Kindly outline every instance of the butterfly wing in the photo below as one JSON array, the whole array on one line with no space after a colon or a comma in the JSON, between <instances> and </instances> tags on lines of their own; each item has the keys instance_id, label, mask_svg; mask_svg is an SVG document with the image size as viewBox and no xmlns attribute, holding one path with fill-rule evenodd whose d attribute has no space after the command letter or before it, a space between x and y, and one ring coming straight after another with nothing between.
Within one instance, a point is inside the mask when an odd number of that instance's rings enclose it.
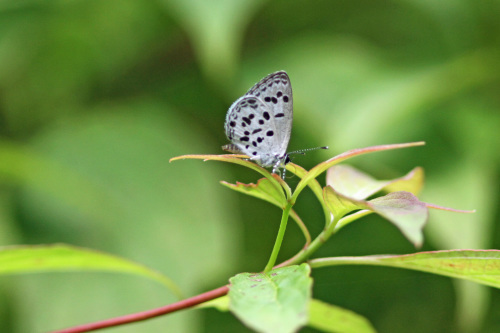
<instances>
[{"instance_id":1,"label":"butterfly wing","mask_svg":"<svg viewBox=\"0 0 500 333\"><path fill-rule=\"evenodd\" d=\"M264 167L273 166L278 160L282 148L282 144L278 136L279 131L276 126L275 118L272 115L272 111L267 104L259 98L251 95L245 95L237 100L230 108L227 115L225 125L225 131L228 138L237 149L231 148L232 152L239 150Z\"/></svg>"},{"instance_id":2,"label":"butterfly wing","mask_svg":"<svg viewBox=\"0 0 500 333\"><path fill-rule=\"evenodd\" d=\"M279 71L269 75L256 84L247 92L246 96L255 96L265 103L271 111L271 115L274 119L275 127L277 131L276 141L279 142L279 148L273 151L281 156L285 155L290 138L293 118L293 98L291 85L289 77L285 71Z\"/></svg>"}]
</instances>

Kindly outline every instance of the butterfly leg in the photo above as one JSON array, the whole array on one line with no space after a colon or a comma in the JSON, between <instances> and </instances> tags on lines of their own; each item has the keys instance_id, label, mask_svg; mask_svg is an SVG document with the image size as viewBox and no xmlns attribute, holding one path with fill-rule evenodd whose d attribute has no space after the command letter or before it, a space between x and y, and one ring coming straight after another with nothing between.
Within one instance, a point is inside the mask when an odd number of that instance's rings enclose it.
<instances>
[{"instance_id":1,"label":"butterfly leg","mask_svg":"<svg viewBox=\"0 0 500 333\"><path fill-rule=\"evenodd\" d=\"M283 165L283 173L281 173L280 166L281 168L282 164L281 160L278 160L273 167L272 172L273 173L278 174L283 180L285 179L286 169Z\"/></svg>"}]
</instances>

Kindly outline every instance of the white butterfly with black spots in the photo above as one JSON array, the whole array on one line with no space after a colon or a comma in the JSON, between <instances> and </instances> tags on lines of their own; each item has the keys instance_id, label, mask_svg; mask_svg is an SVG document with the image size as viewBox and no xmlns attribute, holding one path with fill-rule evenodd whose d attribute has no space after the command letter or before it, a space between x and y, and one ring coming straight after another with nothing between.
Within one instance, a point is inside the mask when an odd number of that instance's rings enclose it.
<instances>
[{"instance_id":1,"label":"white butterfly with black spots","mask_svg":"<svg viewBox=\"0 0 500 333\"><path fill-rule=\"evenodd\" d=\"M293 101L292 90L289 77L285 71L278 71L267 76L251 88L248 92L233 103L229 109L226 117L225 128L226 137L233 143L222 147L223 149L234 153L242 153L248 156L253 161L264 167L273 167L272 172L274 173L285 166L290 160L286 152L291 133L293 116Z\"/></svg>"},{"instance_id":2,"label":"white butterfly with black spots","mask_svg":"<svg viewBox=\"0 0 500 333\"><path fill-rule=\"evenodd\" d=\"M227 113L225 124L225 134L232 143L221 147L225 150L234 153L242 153L263 167L273 167L272 172L276 173L280 168L284 168L283 179L285 176L285 166L290 160L289 154L297 153L302 154L306 151L317 149L328 149L328 147L311 148L288 153L286 152L291 133L293 116L293 98L291 85L289 77L285 71L278 71L267 76L251 88L248 92L233 103Z\"/></svg>"}]
</instances>

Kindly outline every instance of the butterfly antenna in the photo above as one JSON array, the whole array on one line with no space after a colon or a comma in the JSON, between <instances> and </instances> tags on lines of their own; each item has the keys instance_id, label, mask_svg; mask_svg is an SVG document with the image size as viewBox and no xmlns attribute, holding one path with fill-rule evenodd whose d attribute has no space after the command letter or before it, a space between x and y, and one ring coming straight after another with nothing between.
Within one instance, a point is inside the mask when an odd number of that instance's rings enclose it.
<instances>
[{"instance_id":1,"label":"butterfly antenna","mask_svg":"<svg viewBox=\"0 0 500 333\"><path fill-rule=\"evenodd\" d=\"M305 152L312 151L312 150L325 149L329 149L329 147L328 146L325 146L321 147L309 148L300 150L287 153L289 155L294 154L298 154L305 155Z\"/></svg>"}]
</instances>

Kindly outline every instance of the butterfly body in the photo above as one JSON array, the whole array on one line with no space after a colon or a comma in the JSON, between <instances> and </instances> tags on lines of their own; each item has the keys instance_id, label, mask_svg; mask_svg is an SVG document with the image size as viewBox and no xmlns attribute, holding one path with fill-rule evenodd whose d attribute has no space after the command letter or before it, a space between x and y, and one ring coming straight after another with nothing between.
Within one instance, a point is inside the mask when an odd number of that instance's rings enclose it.
<instances>
[{"instance_id":1,"label":"butterfly body","mask_svg":"<svg viewBox=\"0 0 500 333\"><path fill-rule=\"evenodd\" d=\"M225 128L226 136L233 143L222 147L226 150L237 153L241 152L263 167L273 167L273 173L282 168L290 161L286 152L290 138L293 118L293 101L292 90L289 78L285 71L278 71L267 76L252 87L248 92L233 103L229 109L226 117Z\"/></svg>"}]
</instances>

